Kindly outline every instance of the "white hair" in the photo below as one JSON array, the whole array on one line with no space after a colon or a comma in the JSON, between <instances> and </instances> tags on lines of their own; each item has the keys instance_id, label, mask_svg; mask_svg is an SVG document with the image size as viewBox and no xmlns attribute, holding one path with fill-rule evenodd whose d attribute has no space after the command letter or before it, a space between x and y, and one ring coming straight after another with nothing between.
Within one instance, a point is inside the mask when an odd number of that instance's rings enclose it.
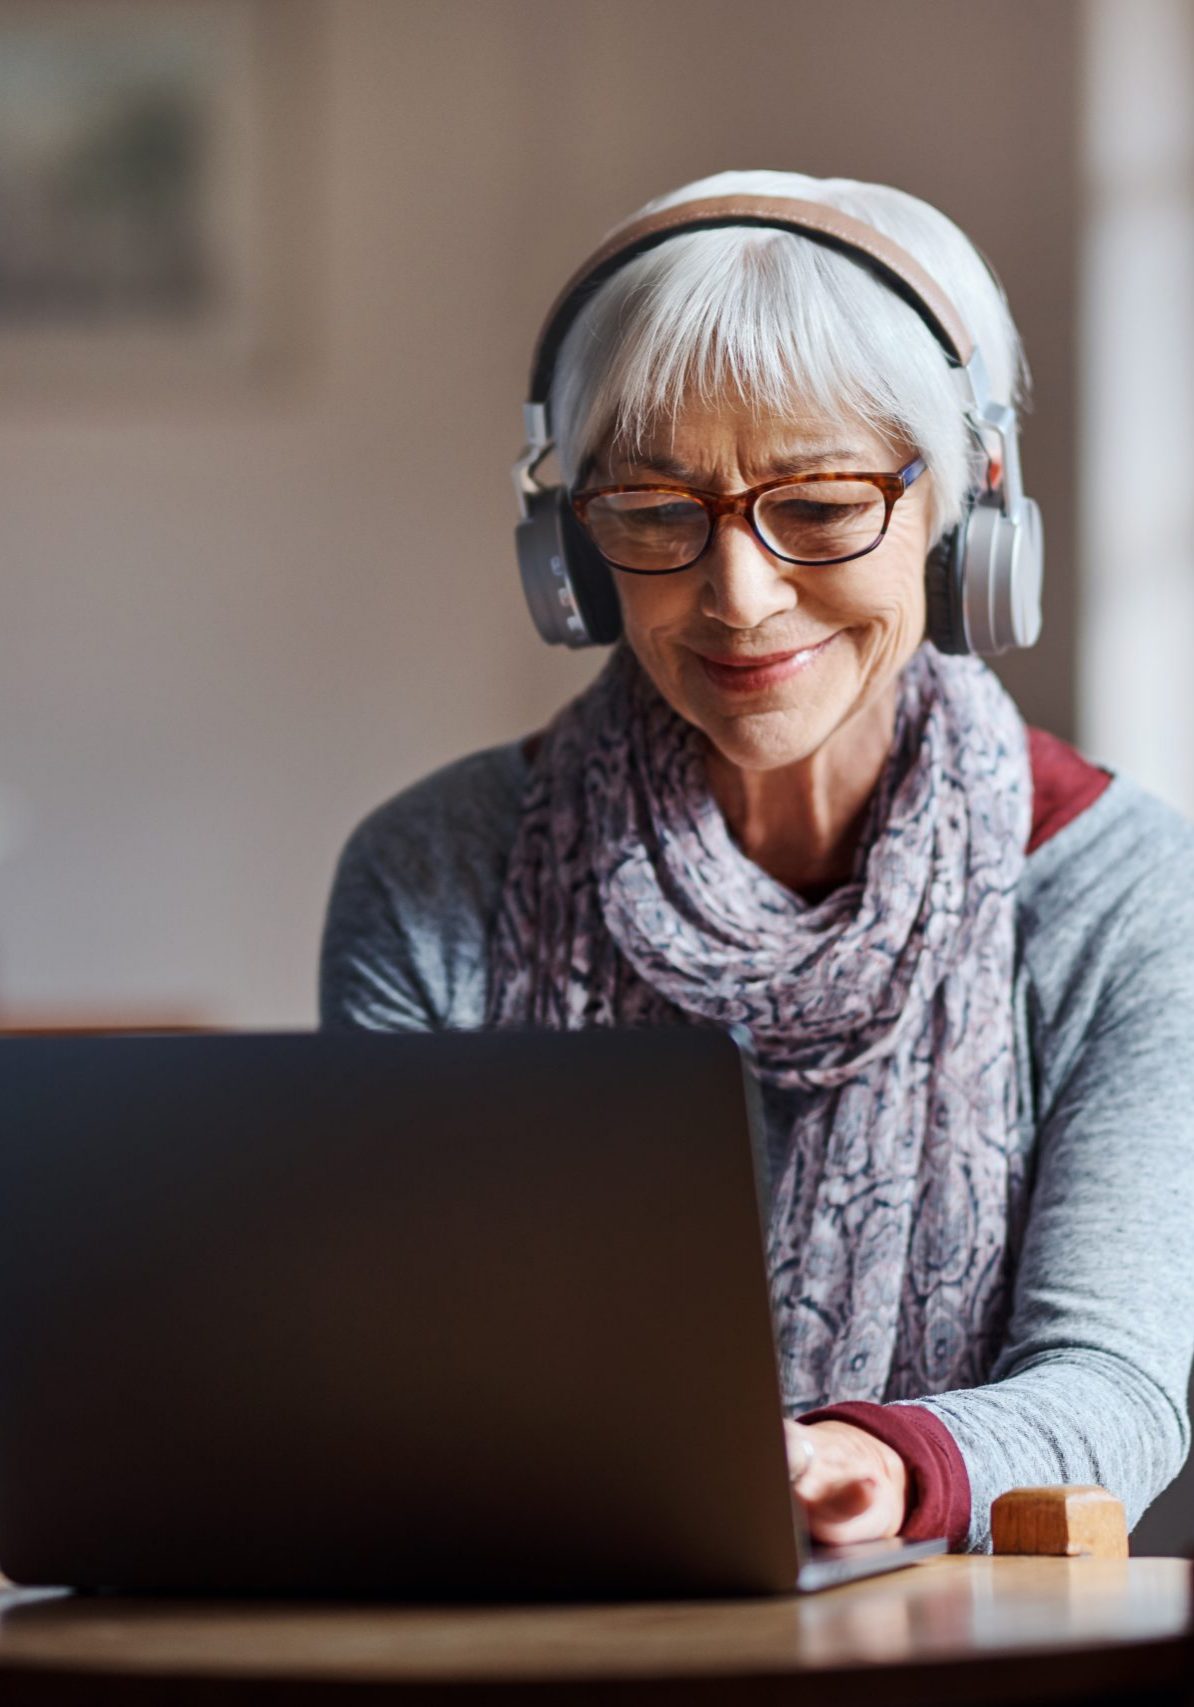
<instances>
[{"instance_id":1,"label":"white hair","mask_svg":"<svg viewBox=\"0 0 1194 1707\"><path fill-rule=\"evenodd\" d=\"M558 354L550 400L557 454L566 484L574 485L586 460L604 440L638 449L653 422L676 413L694 391L704 402L732 393L753 409L790 410L797 401L840 425L858 421L884 436L906 440L924 458L931 481L931 545L959 520L967 495L986 478L985 456L966 423L944 351L915 310L864 266L840 253L790 232L754 227L729 227L674 236L623 267L597 289L572 324ZM907 192L886 185L773 171L732 171L695 181L646 204L641 214L693 199L735 193L790 196L825 203L872 225L903 246L946 292L982 350L994 396L1026 407L1030 380L1020 341L1003 292L973 244L944 213Z\"/></svg>"}]
</instances>

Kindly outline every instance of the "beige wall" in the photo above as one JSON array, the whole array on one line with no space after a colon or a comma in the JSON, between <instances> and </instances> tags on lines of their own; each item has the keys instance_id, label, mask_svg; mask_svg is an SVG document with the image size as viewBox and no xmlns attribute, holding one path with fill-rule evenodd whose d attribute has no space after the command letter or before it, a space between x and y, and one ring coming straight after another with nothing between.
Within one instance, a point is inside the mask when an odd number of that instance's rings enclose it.
<instances>
[{"instance_id":1,"label":"beige wall","mask_svg":"<svg viewBox=\"0 0 1194 1707\"><path fill-rule=\"evenodd\" d=\"M304 18L320 26L283 133L288 205L302 217L284 264L305 322L295 350L270 379L171 389L118 385L88 396L0 397L3 622L0 649L0 1000L10 1006L163 1003L230 1024L304 1024L313 1020L316 943L333 860L351 824L373 804L434 764L532 727L589 678L598 660L543 649L522 609L511 550L513 460L527 355L540 315L564 274L609 224L664 187L718 169L759 165L886 179L936 202L969 230L1003 274L1036 371L1037 407L1025 434L1026 474L1047 515L1050 560L1044 643L1002 671L1031 719L1071 733L1077 10L1066 0L836 0L327 0L282 0L270 56L276 72Z\"/></svg>"}]
</instances>

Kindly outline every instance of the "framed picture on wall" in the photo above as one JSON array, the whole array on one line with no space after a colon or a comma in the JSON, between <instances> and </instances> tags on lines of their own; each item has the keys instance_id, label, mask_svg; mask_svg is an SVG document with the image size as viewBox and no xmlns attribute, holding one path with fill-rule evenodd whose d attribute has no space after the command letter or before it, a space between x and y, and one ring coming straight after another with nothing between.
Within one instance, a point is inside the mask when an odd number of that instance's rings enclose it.
<instances>
[{"instance_id":1,"label":"framed picture on wall","mask_svg":"<svg viewBox=\"0 0 1194 1707\"><path fill-rule=\"evenodd\" d=\"M296 277L279 127L287 97L284 79L296 24L310 9L277 0L0 0L0 385L57 389L97 380L133 384L242 373L279 353L289 319L285 297Z\"/></svg>"}]
</instances>

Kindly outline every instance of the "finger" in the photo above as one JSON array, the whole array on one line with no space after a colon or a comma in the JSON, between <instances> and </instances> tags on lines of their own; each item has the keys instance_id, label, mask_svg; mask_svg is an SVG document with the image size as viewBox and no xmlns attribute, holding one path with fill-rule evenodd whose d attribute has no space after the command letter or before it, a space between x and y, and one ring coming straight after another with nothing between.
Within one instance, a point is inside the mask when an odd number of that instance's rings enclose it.
<instances>
[{"instance_id":1,"label":"finger","mask_svg":"<svg viewBox=\"0 0 1194 1707\"><path fill-rule=\"evenodd\" d=\"M819 1490L802 1484L799 1495L807 1510L816 1513L820 1521L837 1523L850 1520L869 1510L875 1503L877 1488L875 1478L860 1477L835 1482Z\"/></svg>"},{"instance_id":2,"label":"finger","mask_svg":"<svg viewBox=\"0 0 1194 1707\"><path fill-rule=\"evenodd\" d=\"M814 1449L810 1429L786 1418L784 1422L785 1444L788 1460L790 1480L794 1484L804 1477L811 1467L814 1456Z\"/></svg>"},{"instance_id":3,"label":"finger","mask_svg":"<svg viewBox=\"0 0 1194 1707\"><path fill-rule=\"evenodd\" d=\"M830 1544L843 1544L897 1532L901 1514L896 1512L888 1488L871 1478L861 1478L845 1483L838 1483L812 1498L805 1498L803 1487L797 1496L804 1510L806 1526L813 1539Z\"/></svg>"}]
</instances>

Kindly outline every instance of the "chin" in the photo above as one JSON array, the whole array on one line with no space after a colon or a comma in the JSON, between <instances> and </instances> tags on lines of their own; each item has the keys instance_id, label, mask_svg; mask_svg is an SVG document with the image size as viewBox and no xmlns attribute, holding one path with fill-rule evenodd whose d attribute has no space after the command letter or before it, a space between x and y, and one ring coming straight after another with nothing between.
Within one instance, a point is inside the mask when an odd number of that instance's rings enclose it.
<instances>
[{"instance_id":1,"label":"chin","mask_svg":"<svg viewBox=\"0 0 1194 1707\"><path fill-rule=\"evenodd\" d=\"M828 734L830 726L828 719L786 718L782 711L759 711L719 716L702 721L701 725L710 740L726 760L745 770L770 770L799 762L818 749Z\"/></svg>"}]
</instances>

